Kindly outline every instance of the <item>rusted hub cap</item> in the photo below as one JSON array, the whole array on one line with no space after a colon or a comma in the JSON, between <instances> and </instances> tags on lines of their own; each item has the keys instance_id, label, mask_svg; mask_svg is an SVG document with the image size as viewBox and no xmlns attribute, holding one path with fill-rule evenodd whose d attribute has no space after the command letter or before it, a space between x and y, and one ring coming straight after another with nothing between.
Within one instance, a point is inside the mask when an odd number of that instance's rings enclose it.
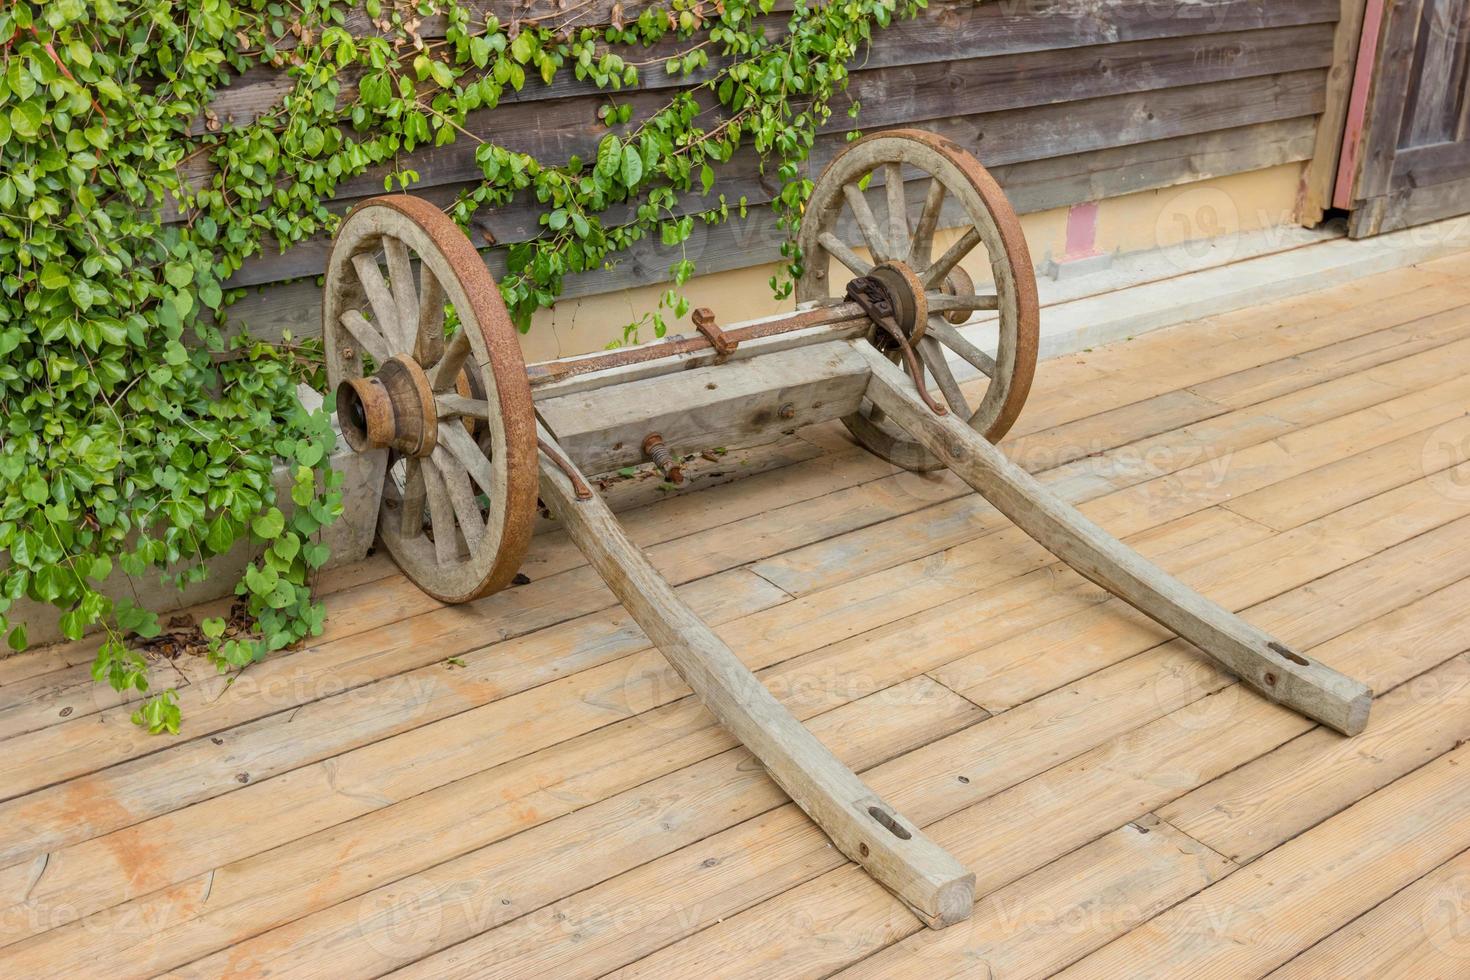
<instances>
[{"instance_id":1,"label":"rusted hub cap","mask_svg":"<svg viewBox=\"0 0 1470 980\"><path fill-rule=\"evenodd\" d=\"M907 264L897 261L890 261L876 266L869 276L880 283L888 294L898 326L911 342L916 342L926 333L928 317L928 304L923 284Z\"/></svg>"},{"instance_id":2,"label":"rusted hub cap","mask_svg":"<svg viewBox=\"0 0 1470 980\"><path fill-rule=\"evenodd\" d=\"M343 436L353 449L360 452L376 449L394 449L406 455L418 458L429 456L437 443L437 416L431 384L421 366L406 355L396 355L385 362L376 374L369 377L344 379L337 387L337 404Z\"/></svg>"}]
</instances>

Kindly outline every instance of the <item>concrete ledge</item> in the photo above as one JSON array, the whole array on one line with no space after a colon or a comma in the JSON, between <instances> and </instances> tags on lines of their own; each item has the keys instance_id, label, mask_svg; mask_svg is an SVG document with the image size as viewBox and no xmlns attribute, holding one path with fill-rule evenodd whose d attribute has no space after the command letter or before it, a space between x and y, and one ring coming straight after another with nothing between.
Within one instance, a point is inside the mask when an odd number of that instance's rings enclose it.
<instances>
[{"instance_id":1,"label":"concrete ledge","mask_svg":"<svg viewBox=\"0 0 1470 980\"><path fill-rule=\"evenodd\" d=\"M1180 264L1178 247L1122 258L1104 273L1056 283L1041 281L1042 303L1040 357L1049 358L1133 337L1143 333L1331 287L1368 276L1470 250L1470 219L1469 215L1363 240L1348 240L1338 228L1325 230L1275 229L1240 237L1195 244L1199 260ZM973 318L961 331L977 345L994 352L994 314ZM978 376L968 364L952 357L957 377L962 379Z\"/></svg>"}]
</instances>

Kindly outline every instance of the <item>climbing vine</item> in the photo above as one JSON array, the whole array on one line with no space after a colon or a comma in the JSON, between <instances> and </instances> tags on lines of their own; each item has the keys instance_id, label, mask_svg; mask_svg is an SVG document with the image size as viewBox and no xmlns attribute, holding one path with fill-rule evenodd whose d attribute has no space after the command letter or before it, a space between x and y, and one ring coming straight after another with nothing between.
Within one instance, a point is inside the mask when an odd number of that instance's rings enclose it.
<instances>
[{"instance_id":1,"label":"climbing vine","mask_svg":"<svg viewBox=\"0 0 1470 980\"><path fill-rule=\"evenodd\" d=\"M478 173L445 208L466 228L483 211L532 200L540 213L537 235L507 244L502 292L518 326L559 297L565 276L599 268L648 236L677 247L702 222L719 222L746 206L719 193L721 164L750 147L780 188L774 202L781 228L793 230L810 187L802 167L847 80L847 65L892 17L914 15L926 0L799 0L789 13L773 14L772 0L677 0L538 4L520 20L496 18L521 4L222 0L48 0L6 4L0 19L0 185L0 550L0 628L17 651L29 640L11 605L23 597L55 606L67 638L101 626L94 676L118 689L150 692L133 719L153 731L178 731L179 711L172 691L150 691L150 665L137 643L159 632L156 613L106 595L109 575L165 575L181 586L204 577L207 561L248 541L254 556L237 585L244 618L204 620L207 653L222 670L236 670L322 630L322 607L310 592L314 573L329 556L317 533L341 512L340 480L327 463L334 441L327 408L304 408L296 384L319 379L320 355L312 342L267 343L229 326L230 278L252 256L330 234L341 217L327 206L344 180L381 177L386 189L412 189L414 151L459 142ZM584 156L548 161L495 141L494 108L529 86L563 84L568 75L604 96L591 124L605 131ZM220 118L211 106L230 82L274 72L281 95L245 118ZM683 257L670 266L671 288L647 322L661 335L666 314L685 313L678 289L695 270ZM771 286L784 296L801 258L788 248L789 268ZM283 461L290 479L277 487L272 470ZM635 119L631 89L649 109Z\"/></svg>"}]
</instances>

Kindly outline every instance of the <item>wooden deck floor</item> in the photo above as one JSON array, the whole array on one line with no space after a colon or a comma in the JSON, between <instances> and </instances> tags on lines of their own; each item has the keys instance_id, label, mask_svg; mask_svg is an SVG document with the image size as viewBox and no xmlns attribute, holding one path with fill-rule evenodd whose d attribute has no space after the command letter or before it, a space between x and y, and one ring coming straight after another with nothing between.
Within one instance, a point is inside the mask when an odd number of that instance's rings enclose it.
<instances>
[{"instance_id":1,"label":"wooden deck floor","mask_svg":"<svg viewBox=\"0 0 1470 980\"><path fill-rule=\"evenodd\" d=\"M439 607L376 558L332 577L327 634L308 649L254 666L229 685L194 663L179 665L185 734L149 738L88 677L84 644L0 660L0 975L36 975L597 976L985 975L1470 976L1470 969L1470 473L1470 256L1461 256L1046 363L1008 452L1095 519L1206 593L1379 692L1368 732L1348 741L1244 691L1195 652L1055 562L950 476L900 474L823 427L736 462L760 475L625 513L631 534L782 700L875 788L977 873L980 898L971 922L933 933L843 858L709 718L560 534L538 536L525 585L466 607Z\"/></svg>"}]
</instances>

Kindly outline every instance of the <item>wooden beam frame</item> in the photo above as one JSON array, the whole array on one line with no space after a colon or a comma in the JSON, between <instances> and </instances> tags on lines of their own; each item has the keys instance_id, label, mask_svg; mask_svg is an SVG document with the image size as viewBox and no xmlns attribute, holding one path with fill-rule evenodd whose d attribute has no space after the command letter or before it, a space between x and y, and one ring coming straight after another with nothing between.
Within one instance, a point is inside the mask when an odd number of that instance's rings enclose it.
<instances>
[{"instance_id":1,"label":"wooden beam frame","mask_svg":"<svg viewBox=\"0 0 1470 980\"><path fill-rule=\"evenodd\" d=\"M625 608L719 721L759 759L775 782L822 828L839 850L903 900L932 928L942 928L968 918L973 908L975 876L871 790L781 705L714 631L686 605L623 530L605 503L595 493L579 500L573 480L582 478L543 425L538 432L544 448L539 452L541 497ZM564 458L559 462L545 451L547 447Z\"/></svg>"},{"instance_id":2,"label":"wooden beam frame","mask_svg":"<svg viewBox=\"0 0 1470 980\"><path fill-rule=\"evenodd\" d=\"M1261 694L1344 734L1355 735L1365 729L1373 696L1364 684L1296 652L1156 567L1057 497L954 416L936 416L918 397L911 381L879 353L863 342L853 342L852 347L871 363L868 399L1018 526L1072 568L1195 645Z\"/></svg>"}]
</instances>

